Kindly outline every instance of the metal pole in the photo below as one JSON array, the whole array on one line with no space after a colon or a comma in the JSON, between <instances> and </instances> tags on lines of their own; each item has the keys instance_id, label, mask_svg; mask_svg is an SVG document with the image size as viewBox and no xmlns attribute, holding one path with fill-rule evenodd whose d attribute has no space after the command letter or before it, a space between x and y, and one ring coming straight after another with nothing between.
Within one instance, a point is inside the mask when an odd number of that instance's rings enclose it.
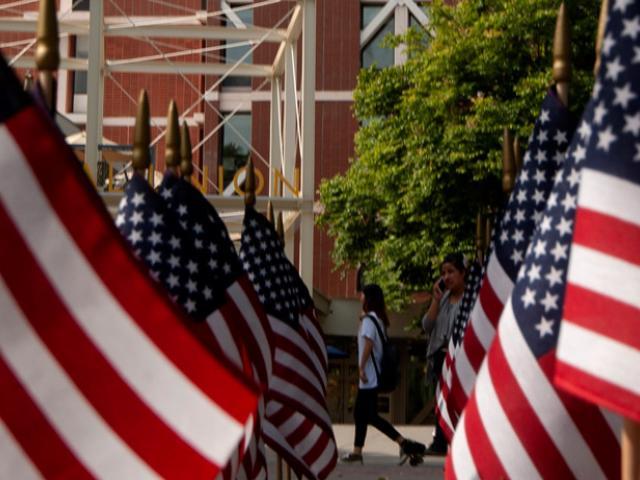
<instances>
[{"instance_id":1,"label":"metal pole","mask_svg":"<svg viewBox=\"0 0 640 480\"><path fill-rule=\"evenodd\" d=\"M104 89L104 39L103 0L95 0L90 3L90 19L88 65L87 86L87 112L86 133L85 160L95 184L97 185L97 167L100 156L98 149L102 136L103 103Z\"/></svg>"},{"instance_id":2,"label":"metal pole","mask_svg":"<svg viewBox=\"0 0 640 480\"><path fill-rule=\"evenodd\" d=\"M295 44L290 43L286 43L284 54L285 71L284 86L284 103L283 164L283 175L291 185L295 185L294 178L294 173L298 148L297 137L296 132L297 128L296 111L296 84L295 79L296 71L294 61L296 54ZM294 261L294 244L293 229L288 229L286 233L285 253L290 260ZM288 188L282 188L282 196L287 197L292 197L293 195Z\"/></svg>"},{"instance_id":3,"label":"metal pole","mask_svg":"<svg viewBox=\"0 0 640 480\"><path fill-rule=\"evenodd\" d=\"M302 130L301 134L302 146L301 172L302 176L301 194L305 203L301 212L299 260L300 275L311 293L313 292L314 234L314 222L313 203L315 196L315 101L316 27L316 0L303 0L303 34L302 77Z\"/></svg>"}]
</instances>

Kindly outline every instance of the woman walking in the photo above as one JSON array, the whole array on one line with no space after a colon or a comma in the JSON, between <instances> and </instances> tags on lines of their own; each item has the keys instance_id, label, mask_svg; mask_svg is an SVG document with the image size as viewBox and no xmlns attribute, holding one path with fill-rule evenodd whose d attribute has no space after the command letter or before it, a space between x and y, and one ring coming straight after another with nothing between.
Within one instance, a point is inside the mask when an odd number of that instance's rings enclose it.
<instances>
[{"instance_id":1,"label":"woman walking","mask_svg":"<svg viewBox=\"0 0 640 480\"><path fill-rule=\"evenodd\" d=\"M426 448L424 444L406 439L386 420L379 416L377 411L378 387L376 369L379 371L383 350L383 334L386 340L386 331L389 324L382 290L377 284L371 284L364 287L362 291L362 309L363 315L360 320L358 335L359 385L354 408L355 434L353 451L342 457L342 462L363 462L362 452L365 441L368 425L372 425L392 440L399 444L404 455L423 454Z\"/></svg>"}]
</instances>

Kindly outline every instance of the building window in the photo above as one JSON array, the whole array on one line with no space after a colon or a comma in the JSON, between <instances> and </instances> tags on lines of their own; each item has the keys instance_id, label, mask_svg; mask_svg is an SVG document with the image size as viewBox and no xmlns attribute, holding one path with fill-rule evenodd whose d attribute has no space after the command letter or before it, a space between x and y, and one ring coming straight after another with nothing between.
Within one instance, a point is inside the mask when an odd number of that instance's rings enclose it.
<instances>
[{"instance_id":1,"label":"building window","mask_svg":"<svg viewBox=\"0 0 640 480\"><path fill-rule=\"evenodd\" d=\"M426 2L422 0L369 0L361 4L361 67L366 68L373 66L382 68L404 63L406 57L403 46L395 48L382 47L382 42L389 34L400 35L404 34L409 27L425 26L428 21L425 6Z\"/></svg>"},{"instance_id":2,"label":"building window","mask_svg":"<svg viewBox=\"0 0 640 480\"><path fill-rule=\"evenodd\" d=\"M230 13L226 16L225 25L231 27L241 28L253 25L253 9L248 9ZM229 48L224 50L224 60L226 64L233 65L251 49L251 45L244 45ZM223 80L222 87L251 87L251 77L228 76ZM243 60L243 63L252 63L252 54ZM230 4L225 2L228 9L232 8L237 5Z\"/></svg>"},{"instance_id":3,"label":"building window","mask_svg":"<svg viewBox=\"0 0 640 480\"><path fill-rule=\"evenodd\" d=\"M373 37L361 50L361 66L366 69L375 64L378 68L388 67L394 65L394 50L390 48L382 47L381 43L386 36L394 33L394 19L391 15ZM382 10L382 6L374 5L363 5L361 13L361 31L368 27L376 16Z\"/></svg>"},{"instance_id":4,"label":"building window","mask_svg":"<svg viewBox=\"0 0 640 480\"><path fill-rule=\"evenodd\" d=\"M245 166L250 154L249 146L246 143L251 141L251 135L252 119L250 111L249 112L237 113L231 117L227 123L225 123L222 129L221 148L221 163L223 168L224 182L225 190L233 181L234 176L239 169Z\"/></svg>"},{"instance_id":5,"label":"building window","mask_svg":"<svg viewBox=\"0 0 640 480\"><path fill-rule=\"evenodd\" d=\"M72 10L75 11L89 11L90 9L90 0L73 0L72 5Z\"/></svg>"}]
</instances>

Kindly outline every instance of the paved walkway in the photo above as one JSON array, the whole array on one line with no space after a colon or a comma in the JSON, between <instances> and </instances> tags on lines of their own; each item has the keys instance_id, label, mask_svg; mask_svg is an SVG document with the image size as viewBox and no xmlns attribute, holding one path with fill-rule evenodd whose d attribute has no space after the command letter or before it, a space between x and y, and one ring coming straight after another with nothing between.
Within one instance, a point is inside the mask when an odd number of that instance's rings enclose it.
<instances>
[{"instance_id":1,"label":"paved walkway","mask_svg":"<svg viewBox=\"0 0 640 480\"><path fill-rule=\"evenodd\" d=\"M369 428L364 449L364 464L343 464L339 462L336 468L329 477L329 479L362 480L393 480L397 479L408 480L438 480L443 478L444 457L425 457L425 463L415 467L409 466L408 462L401 466L397 465L400 459L398 446L374 428ZM354 425L334 425L334 431L340 455L350 451L353 443ZM433 427L421 426L395 426L403 436L429 444L432 437ZM276 461L275 455L268 450L269 479L276 479L275 469Z\"/></svg>"}]
</instances>

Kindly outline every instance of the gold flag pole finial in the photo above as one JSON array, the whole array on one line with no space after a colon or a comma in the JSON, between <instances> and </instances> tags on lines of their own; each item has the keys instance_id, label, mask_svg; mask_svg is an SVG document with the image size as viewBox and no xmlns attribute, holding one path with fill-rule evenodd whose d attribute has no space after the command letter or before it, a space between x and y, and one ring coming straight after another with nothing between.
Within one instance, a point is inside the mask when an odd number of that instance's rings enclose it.
<instances>
[{"instance_id":1,"label":"gold flag pole finial","mask_svg":"<svg viewBox=\"0 0 640 480\"><path fill-rule=\"evenodd\" d=\"M24 91L30 92L32 90L33 86L33 76L30 70L29 69L25 75L23 83L23 87Z\"/></svg>"},{"instance_id":2,"label":"gold flag pole finial","mask_svg":"<svg viewBox=\"0 0 640 480\"><path fill-rule=\"evenodd\" d=\"M272 203L270 199L268 202L266 216L267 220L273 225L277 224L276 223L276 219L274 215L274 211Z\"/></svg>"},{"instance_id":3,"label":"gold flag pole finial","mask_svg":"<svg viewBox=\"0 0 640 480\"><path fill-rule=\"evenodd\" d=\"M167 119L167 128L165 140L165 166L177 173L177 169L180 163L180 137L178 113L175 100L171 100L168 110Z\"/></svg>"},{"instance_id":4,"label":"gold flag pole finial","mask_svg":"<svg viewBox=\"0 0 640 480\"><path fill-rule=\"evenodd\" d=\"M569 21L564 1L560 6L557 17L553 47L553 78L556 84L558 96L565 106L568 106L569 84L572 75L570 59L571 51Z\"/></svg>"},{"instance_id":5,"label":"gold flag pole finial","mask_svg":"<svg viewBox=\"0 0 640 480\"><path fill-rule=\"evenodd\" d=\"M146 90L142 89L139 95L135 126L133 152L133 158L132 162L134 171L143 175L145 170L150 167L150 153L149 149L150 139L150 118L148 97Z\"/></svg>"},{"instance_id":6,"label":"gold flag pole finial","mask_svg":"<svg viewBox=\"0 0 640 480\"><path fill-rule=\"evenodd\" d=\"M256 184L254 166L251 158L249 157L246 165L245 188L245 205L254 206L256 202L255 192Z\"/></svg>"},{"instance_id":7,"label":"gold flag pole finial","mask_svg":"<svg viewBox=\"0 0 640 480\"><path fill-rule=\"evenodd\" d=\"M279 238L283 246L285 245L285 239L284 230L283 217L282 212L279 212L277 218L276 230Z\"/></svg>"},{"instance_id":8,"label":"gold flag pole finial","mask_svg":"<svg viewBox=\"0 0 640 480\"><path fill-rule=\"evenodd\" d=\"M502 184L503 192L508 195L513 189L515 185L515 165L513 147L513 140L512 135L508 128L505 127L503 134L503 167Z\"/></svg>"},{"instance_id":9,"label":"gold flag pole finial","mask_svg":"<svg viewBox=\"0 0 640 480\"><path fill-rule=\"evenodd\" d=\"M608 16L608 0L602 0L597 33L596 44L596 58L594 66L594 73L596 76L600 67L601 55L601 50L605 32L606 23Z\"/></svg>"},{"instance_id":10,"label":"gold flag pole finial","mask_svg":"<svg viewBox=\"0 0 640 480\"><path fill-rule=\"evenodd\" d=\"M180 145L180 171L183 178L189 180L193 172L191 145L189 130L186 121L183 121L181 128Z\"/></svg>"},{"instance_id":11,"label":"gold flag pole finial","mask_svg":"<svg viewBox=\"0 0 640 480\"><path fill-rule=\"evenodd\" d=\"M523 161L522 153L519 138L517 135L514 137L514 141L513 145L515 165L516 173L517 174L521 171L522 167Z\"/></svg>"},{"instance_id":12,"label":"gold flag pole finial","mask_svg":"<svg viewBox=\"0 0 640 480\"><path fill-rule=\"evenodd\" d=\"M59 45L58 24L56 12L56 4L55 0L40 0L39 12L37 26L37 40L36 45L35 60L38 71L39 83L49 110L53 113L55 106L55 100L56 88L54 76L54 72L58 70L60 62Z\"/></svg>"}]
</instances>

